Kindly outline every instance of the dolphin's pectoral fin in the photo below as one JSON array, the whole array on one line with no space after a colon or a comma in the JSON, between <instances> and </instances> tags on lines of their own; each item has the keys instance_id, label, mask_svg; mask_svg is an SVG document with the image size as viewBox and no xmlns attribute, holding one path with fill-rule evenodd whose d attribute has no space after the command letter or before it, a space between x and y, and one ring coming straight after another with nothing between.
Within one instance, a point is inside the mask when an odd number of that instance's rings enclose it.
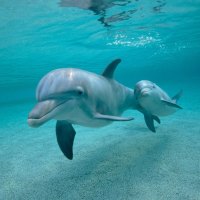
<instances>
[{"instance_id":1,"label":"dolphin's pectoral fin","mask_svg":"<svg viewBox=\"0 0 200 200\"><path fill-rule=\"evenodd\" d=\"M144 118L147 126L152 132L156 132L154 124L154 120L153 122L154 119L157 121L157 118L155 119L154 116L153 116L149 114L144 114Z\"/></svg>"},{"instance_id":2,"label":"dolphin's pectoral fin","mask_svg":"<svg viewBox=\"0 0 200 200\"><path fill-rule=\"evenodd\" d=\"M63 153L68 159L72 160L73 158L73 146L74 138L76 133L72 125L66 121L60 121L58 120L56 124L56 131L57 141L60 148Z\"/></svg>"},{"instance_id":3,"label":"dolphin's pectoral fin","mask_svg":"<svg viewBox=\"0 0 200 200\"><path fill-rule=\"evenodd\" d=\"M179 100L182 95L183 91L184 90L180 90L176 95L172 97L172 101L175 103Z\"/></svg>"},{"instance_id":4,"label":"dolphin's pectoral fin","mask_svg":"<svg viewBox=\"0 0 200 200\"><path fill-rule=\"evenodd\" d=\"M182 109L182 107L180 107L180 106L176 104L165 100L161 100L162 102L171 107Z\"/></svg>"},{"instance_id":5,"label":"dolphin's pectoral fin","mask_svg":"<svg viewBox=\"0 0 200 200\"><path fill-rule=\"evenodd\" d=\"M153 119L158 123L160 124L161 122L159 118L157 116L153 115L152 114Z\"/></svg>"},{"instance_id":6,"label":"dolphin's pectoral fin","mask_svg":"<svg viewBox=\"0 0 200 200\"><path fill-rule=\"evenodd\" d=\"M94 117L95 119L99 119L113 121L129 121L135 119L131 117L124 118L126 117L113 116L111 115L105 115L98 113L96 113Z\"/></svg>"},{"instance_id":7,"label":"dolphin's pectoral fin","mask_svg":"<svg viewBox=\"0 0 200 200\"><path fill-rule=\"evenodd\" d=\"M113 78L113 75L115 70L117 66L121 61L121 59L116 59L110 63L106 68L102 74L102 76L106 77L107 78Z\"/></svg>"},{"instance_id":8,"label":"dolphin's pectoral fin","mask_svg":"<svg viewBox=\"0 0 200 200\"><path fill-rule=\"evenodd\" d=\"M153 115L152 115L146 111L139 105L137 106L137 110L141 112L142 113L143 113L145 121L147 126L151 131L155 132L155 129L153 120L154 120L158 123L160 124L161 122L159 118L157 116Z\"/></svg>"}]
</instances>

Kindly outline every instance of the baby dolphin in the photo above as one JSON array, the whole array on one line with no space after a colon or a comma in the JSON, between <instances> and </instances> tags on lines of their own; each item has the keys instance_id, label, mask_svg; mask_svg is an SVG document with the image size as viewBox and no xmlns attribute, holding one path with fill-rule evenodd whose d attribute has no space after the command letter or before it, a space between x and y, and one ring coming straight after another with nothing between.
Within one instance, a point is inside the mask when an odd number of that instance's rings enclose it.
<instances>
[{"instance_id":1,"label":"baby dolphin","mask_svg":"<svg viewBox=\"0 0 200 200\"><path fill-rule=\"evenodd\" d=\"M32 127L38 127L50 120L53 119L57 120L56 127L56 133L58 145L65 156L69 159L73 159L73 146L74 138L76 133L72 125L72 124L76 124L88 127L103 127L115 121L128 121L134 119L131 117L121 117L121 114L126 110L135 108L134 90L124 86L113 79L114 72L117 66L121 61L120 59L116 59L107 66L101 76L84 70L73 68L69 68L57 69L50 72L42 78L37 87L36 94L37 104L29 114L28 119L28 124Z\"/></svg>"},{"instance_id":2,"label":"baby dolphin","mask_svg":"<svg viewBox=\"0 0 200 200\"><path fill-rule=\"evenodd\" d=\"M158 116L166 116L172 114L178 110L179 109L183 109L178 105L176 104L182 94L182 90L174 96L175 97L170 98L167 93L154 83L150 81L146 80L141 80L143 81L140 81L136 84L134 92L136 101L137 103L137 109L144 114L144 118L147 126L152 132L156 132L154 125L154 120L160 123L160 118L159 120Z\"/></svg>"}]
</instances>

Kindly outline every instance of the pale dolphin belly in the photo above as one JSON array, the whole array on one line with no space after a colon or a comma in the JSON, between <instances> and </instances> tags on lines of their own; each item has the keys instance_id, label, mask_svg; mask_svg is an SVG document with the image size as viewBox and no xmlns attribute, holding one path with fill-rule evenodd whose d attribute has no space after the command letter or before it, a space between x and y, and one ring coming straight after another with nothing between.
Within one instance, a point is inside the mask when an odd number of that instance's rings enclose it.
<instances>
[{"instance_id":1,"label":"pale dolphin belly","mask_svg":"<svg viewBox=\"0 0 200 200\"><path fill-rule=\"evenodd\" d=\"M77 107L72 107L72 108L69 112L68 108L66 113L65 110L65 104L62 104L60 108L62 111L63 112L59 112L54 118L54 119L59 120L65 120L72 124L75 124L87 127L102 127L110 124L113 121L103 120L95 119L93 115L92 114L87 112L80 107L76 106Z\"/></svg>"}]
</instances>

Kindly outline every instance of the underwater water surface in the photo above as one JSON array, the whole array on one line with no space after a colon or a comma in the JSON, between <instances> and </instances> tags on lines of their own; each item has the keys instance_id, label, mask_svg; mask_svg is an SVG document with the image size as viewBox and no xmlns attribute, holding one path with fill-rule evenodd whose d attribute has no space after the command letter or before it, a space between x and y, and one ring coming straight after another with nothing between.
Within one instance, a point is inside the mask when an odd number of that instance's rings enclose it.
<instances>
[{"instance_id":1,"label":"underwater water surface","mask_svg":"<svg viewBox=\"0 0 200 200\"><path fill-rule=\"evenodd\" d=\"M134 0L130 1L100 0L59 0L55 1L31 0L10 1L0 0L0 123L0 199L75 199L168 200L200 200L200 47L200 0ZM161 124L156 126L157 133L150 132L145 124L142 114L135 110L128 111L123 115L135 117L134 121L124 122L115 122L107 127L99 128L90 128L79 126L75 126L77 134L74 144L74 157L72 161L66 159L57 145L55 133L55 121L51 121L36 129L29 127L27 123L28 114L35 104L35 90L39 81L45 74L54 69L66 67L75 67L101 74L109 63L116 58L122 59L115 73L115 79L121 83L131 88L140 80L152 80L172 96L182 89L183 95L178 103L184 108L173 115L161 118Z\"/></svg>"}]
</instances>

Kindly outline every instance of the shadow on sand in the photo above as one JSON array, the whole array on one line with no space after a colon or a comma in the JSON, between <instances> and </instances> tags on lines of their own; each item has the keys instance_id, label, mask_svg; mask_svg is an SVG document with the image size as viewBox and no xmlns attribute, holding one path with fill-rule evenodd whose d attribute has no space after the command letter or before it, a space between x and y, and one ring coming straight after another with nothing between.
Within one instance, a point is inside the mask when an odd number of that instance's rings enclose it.
<instances>
[{"instance_id":1,"label":"shadow on sand","mask_svg":"<svg viewBox=\"0 0 200 200\"><path fill-rule=\"evenodd\" d=\"M61 160L51 158L53 163L57 160L54 170L46 176L41 174L41 178L37 181L30 183L29 187L24 189L23 194L18 194L20 199L29 193L29 199L45 198L50 199L102 199L102 194L104 199L118 199L119 195L125 197L133 192L133 188L139 191L138 195L143 191L138 190L139 185L142 185L144 180L151 182L152 174L155 174L157 169L158 164L163 153L167 148L169 141L168 135L156 135L155 137L150 134L148 130L144 133L132 134L138 131L128 129L122 133L124 134L117 134L116 139L111 143L106 141L96 148L90 144L92 150L87 146L86 152L82 151L83 146L76 147L75 153L77 154L72 162L68 161L62 156ZM77 153L81 150L81 155ZM108 139L102 138L102 141ZM109 135L105 137L113 137Z\"/></svg>"}]
</instances>

